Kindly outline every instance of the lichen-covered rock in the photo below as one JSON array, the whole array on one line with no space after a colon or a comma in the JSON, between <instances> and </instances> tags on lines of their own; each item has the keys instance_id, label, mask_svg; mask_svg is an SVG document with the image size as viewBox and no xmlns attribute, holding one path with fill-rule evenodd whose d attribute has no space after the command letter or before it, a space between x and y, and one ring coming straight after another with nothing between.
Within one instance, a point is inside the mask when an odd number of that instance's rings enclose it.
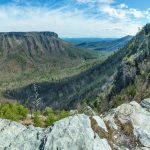
<instances>
[{"instance_id":1,"label":"lichen-covered rock","mask_svg":"<svg viewBox=\"0 0 150 150\"><path fill-rule=\"evenodd\" d=\"M114 128L118 130L116 131L114 131L114 137L116 137L116 139L114 139L116 143L116 144L126 143L127 146L128 144L127 148L131 148L135 149L135 146L139 146L141 145L145 148L149 148L150 150L150 112L145 109L146 108L141 107L138 103L133 101L133 102L126 104L124 104L115 109L113 113L112 114L108 114L104 119L104 120L108 120L108 118L112 118L110 120L109 126L112 127L111 124L112 122ZM117 129L116 127L117 125Z\"/></svg>"},{"instance_id":2,"label":"lichen-covered rock","mask_svg":"<svg viewBox=\"0 0 150 150\"><path fill-rule=\"evenodd\" d=\"M93 116L93 118L97 123L97 125L101 128L105 130L105 132L108 132L105 124L103 119L102 119L98 116Z\"/></svg>"},{"instance_id":3,"label":"lichen-covered rock","mask_svg":"<svg viewBox=\"0 0 150 150\"><path fill-rule=\"evenodd\" d=\"M78 110L70 110L69 115L74 115L78 114Z\"/></svg>"},{"instance_id":4,"label":"lichen-covered rock","mask_svg":"<svg viewBox=\"0 0 150 150\"><path fill-rule=\"evenodd\" d=\"M83 109L84 114L89 115L87 116L92 116L96 115L96 114L93 109L89 106L87 106L84 108Z\"/></svg>"},{"instance_id":5,"label":"lichen-covered rock","mask_svg":"<svg viewBox=\"0 0 150 150\"><path fill-rule=\"evenodd\" d=\"M111 110L102 118L98 116L88 116L84 114L79 114L71 116L61 120L54 123L54 125L45 129L43 128L36 128L33 126L26 127L18 123L4 119L0 119L0 150L113 150L123 150L121 149L128 150L150 150L150 112L139 104L133 101L134 102L124 104L115 109Z\"/></svg>"},{"instance_id":6,"label":"lichen-covered rock","mask_svg":"<svg viewBox=\"0 0 150 150\"><path fill-rule=\"evenodd\" d=\"M107 114L104 118L104 121L107 122L107 123L111 129L116 130L118 129L118 127L115 122L115 118L114 120L115 116L115 110L113 110Z\"/></svg>"},{"instance_id":7,"label":"lichen-covered rock","mask_svg":"<svg viewBox=\"0 0 150 150\"><path fill-rule=\"evenodd\" d=\"M53 127L49 127L45 129L39 128L34 128L33 126L27 127L24 126L20 124L6 120L0 120L0 150L53 150L111 150L111 148L108 143L107 139L103 138L100 138L98 134L94 132L91 126L91 121L89 117L85 115L81 114L82 115L69 116L71 117L66 118L55 123ZM102 123L102 127L100 128L106 128L105 124ZM96 117L98 121L99 121L98 117ZM101 126L100 122L98 124Z\"/></svg>"},{"instance_id":8,"label":"lichen-covered rock","mask_svg":"<svg viewBox=\"0 0 150 150\"><path fill-rule=\"evenodd\" d=\"M135 102L131 102L130 104L124 104L117 108L117 112L116 113L118 117L118 119L122 122L120 123L124 124L129 121L131 121L132 125L134 129L134 134L140 141L143 146L150 148L150 112L149 112L142 108L139 104Z\"/></svg>"}]
</instances>

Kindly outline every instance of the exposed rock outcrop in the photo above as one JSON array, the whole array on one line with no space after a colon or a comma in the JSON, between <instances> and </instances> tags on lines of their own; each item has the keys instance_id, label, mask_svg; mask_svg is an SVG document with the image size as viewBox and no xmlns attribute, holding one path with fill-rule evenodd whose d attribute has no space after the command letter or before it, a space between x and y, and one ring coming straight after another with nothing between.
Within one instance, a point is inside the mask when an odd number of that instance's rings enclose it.
<instances>
[{"instance_id":1,"label":"exposed rock outcrop","mask_svg":"<svg viewBox=\"0 0 150 150\"><path fill-rule=\"evenodd\" d=\"M26 127L20 124L6 120L0 120L0 149L11 150L39 150L92 150L111 150L110 146L105 138L100 138L96 132L95 134L93 130L91 127L91 121L89 117L85 115L75 115L56 122L53 127L50 127L45 129L37 128L32 127L34 126ZM100 128L105 128L106 132L107 132L106 126L101 118L96 117L96 121L97 120L102 123L103 126ZM99 122L97 127L101 127L99 125L101 125Z\"/></svg>"},{"instance_id":2,"label":"exposed rock outcrop","mask_svg":"<svg viewBox=\"0 0 150 150\"><path fill-rule=\"evenodd\" d=\"M83 108L83 113L89 116L95 116L96 114L93 109L89 106L85 106L87 107Z\"/></svg>"},{"instance_id":3,"label":"exposed rock outcrop","mask_svg":"<svg viewBox=\"0 0 150 150\"><path fill-rule=\"evenodd\" d=\"M108 124L113 130L114 145L119 146L123 146L130 149L134 149L134 150L139 147L144 147L150 149L150 112L148 111L144 108L140 106L137 102L133 101L133 102L126 104L124 104L120 106L107 115L106 116L104 119ZM124 144L124 145L121 144L125 143ZM145 100L142 102L143 103Z\"/></svg>"},{"instance_id":4,"label":"exposed rock outcrop","mask_svg":"<svg viewBox=\"0 0 150 150\"><path fill-rule=\"evenodd\" d=\"M106 99L109 104L110 105L107 105L108 109L114 107L118 106L117 101L115 98L117 96L121 96L120 102L121 100L128 102L133 100L133 99L138 102L139 102L145 97L149 97L150 86L149 82L150 62L150 24L148 24L139 32L138 32L136 36L131 39L125 47L117 52L117 56L114 59L118 58L120 56L118 55L123 56L120 60L119 58L117 65L116 63L116 71L114 72L112 81L110 83L103 85L104 89L103 93L100 93L99 98L100 96L100 98L94 101L95 104L101 101L101 97L105 97L103 101ZM132 92L130 89L128 93L128 88L132 88ZM137 92L137 91L141 91L142 92ZM107 96L102 96L105 95Z\"/></svg>"},{"instance_id":5,"label":"exposed rock outcrop","mask_svg":"<svg viewBox=\"0 0 150 150\"><path fill-rule=\"evenodd\" d=\"M32 126L26 127L20 124L11 121L0 119L0 150L61 150L124 150L122 149L131 150L150 150L150 112L139 104L133 101L133 102L121 105L117 108L112 110L103 116L103 119L98 116L88 116L84 114L77 114L61 120L54 123L54 125L45 129L43 128L36 128ZM143 100L142 104L146 100Z\"/></svg>"}]
</instances>

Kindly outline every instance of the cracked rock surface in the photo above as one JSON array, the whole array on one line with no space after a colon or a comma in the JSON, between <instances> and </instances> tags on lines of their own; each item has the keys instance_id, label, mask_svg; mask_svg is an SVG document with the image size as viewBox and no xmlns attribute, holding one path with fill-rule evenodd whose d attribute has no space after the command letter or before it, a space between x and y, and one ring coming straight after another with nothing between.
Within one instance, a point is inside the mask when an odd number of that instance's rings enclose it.
<instances>
[{"instance_id":1,"label":"cracked rock surface","mask_svg":"<svg viewBox=\"0 0 150 150\"><path fill-rule=\"evenodd\" d=\"M126 104L123 104L117 108L113 110L104 117L105 123L106 121L108 125L113 131L112 139L114 142L114 148L115 146L117 150L124 148L126 148L130 150L144 150L142 149L148 150L146 149L150 150L150 112L146 108L141 105L134 101ZM146 101L144 100L145 101L140 104L142 104Z\"/></svg>"}]
</instances>

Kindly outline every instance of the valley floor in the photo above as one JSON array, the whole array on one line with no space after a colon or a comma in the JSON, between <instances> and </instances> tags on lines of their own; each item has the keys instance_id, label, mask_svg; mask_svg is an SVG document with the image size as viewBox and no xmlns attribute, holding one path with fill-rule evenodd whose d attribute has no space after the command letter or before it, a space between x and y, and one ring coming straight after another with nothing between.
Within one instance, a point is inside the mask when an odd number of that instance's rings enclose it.
<instances>
[{"instance_id":1,"label":"valley floor","mask_svg":"<svg viewBox=\"0 0 150 150\"><path fill-rule=\"evenodd\" d=\"M73 63L72 61L72 65L69 66L71 67L63 67L59 66L48 68L45 70L42 69L38 71L37 69L35 70L28 71L24 72L5 72L1 71L0 74L0 102L2 102L13 101L3 96L3 93L7 90L11 90L19 88L26 86L30 84L46 82L59 82L64 79L66 79L81 73L94 66L103 62L110 54L106 54L102 53L103 54L98 53L99 57L98 58L80 62ZM16 101L16 99L13 100Z\"/></svg>"}]
</instances>

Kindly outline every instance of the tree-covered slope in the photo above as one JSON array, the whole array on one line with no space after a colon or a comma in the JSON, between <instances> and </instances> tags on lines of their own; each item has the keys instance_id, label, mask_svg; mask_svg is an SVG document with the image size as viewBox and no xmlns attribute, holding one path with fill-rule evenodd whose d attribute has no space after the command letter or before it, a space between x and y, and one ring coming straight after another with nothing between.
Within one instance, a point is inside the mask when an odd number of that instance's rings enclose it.
<instances>
[{"instance_id":1,"label":"tree-covered slope","mask_svg":"<svg viewBox=\"0 0 150 150\"><path fill-rule=\"evenodd\" d=\"M98 64L94 66L90 69L72 77L57 81L58 82L42 82L36 83L38 90L39 96L41 99L40 103L40 107L45 107L49 105L55 108L71 108L76 106L77 104L90 97L94 97L98 94L101 89L103 84L108 81L109 78L114 72L118 63L122 61L124 54L125 56L126 51L124 51L120 50L105 61L100 64L101 65ZM27 105L31 104L31 101L35 99L34 93L35 93L33 86L33 84L31 84L25 87L16 89L12 91L7 90L4 94L7 98L11 98L16 99Z\"/></svg>"},{"instance_id":2,"label":"tree-covered slope","mask_svg":"<svg viewBox=\"0 0 150 150\"><path fill-rule=\"evenodd\" d=\"M86 71L85 71L78 75L55 82L36 83L38 87L39 97L41 98L40 107L44 107L50 105L56 108L70 108L74 107L79 103L83 102L85 99L90 104L100 109L105 109L109 107L113 100L113 97L119 93L122 90L135 81L136 76L140 75L142 71L149 73L149 65L150 47L149 49L150 43L150 24L148 24L123 48L116 52L106 60L102 63L97 65ZM7 91L7 97L12 98L16 98L27 105L30 104L33 99L34 93L33 85L32 84L25 87L11 91ZM143 62L145 65L145 70L139 68Z\"/></svg>"},{"instance_id":3,"label":"tree-covered slope","mask_svg":"<svg viewBox=\"0 0 150 150\"><path fill-rule=\"evenodd\" d=\"M124 52L121 62L122 63L118 62L117 69L110 83L110 84L105 85L104 91L100 93L97 97L92 103L92 105L98 108L98 110L102 110L106 108L112 107L116 107L122 103L134 100L140 102L143 98L147 98L150 97L150 24L147 24L121 51Z\"/></svg>"}]
</instances>

